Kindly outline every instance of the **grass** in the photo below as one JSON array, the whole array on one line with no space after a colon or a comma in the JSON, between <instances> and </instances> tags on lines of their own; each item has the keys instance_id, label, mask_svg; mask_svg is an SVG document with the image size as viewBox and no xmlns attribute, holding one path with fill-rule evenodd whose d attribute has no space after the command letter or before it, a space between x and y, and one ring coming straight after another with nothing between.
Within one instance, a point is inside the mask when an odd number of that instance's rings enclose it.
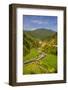
<instances>
[{"instance_id":1,"label":"grass","mask_svg":"<svg viewBox=\"0 0 68 90\"><path fill-rule=\"evenodd\" d=\"M36 58L39 54L37 50L38 49L33 48L29 51L31 52L24 57L24 61L27 61L33 58Z\"/></svg>"},{"instance_id":2,"label":"grass","mask_svg":"<svg viewBox=\"0 0 68 90\"><path fill-rule=\"evenodd\" d=\"M47 56L46 56L42 59L37 62L36 61L28 64L24 64L23 70L23 74L36 74L49 73L53 73L57 72L57 56L52 54L47 54ZM32 49L31 49L29 54L24 57L24 61L28 61L32 59L32 58L36 58L39 54L38 50L34 48Z\"/></svg>"},{"instance_id":3,"label":"grass","mask_svg":"<svg viewBox=\"0 0 68 90\"><path fill-rule=\"evenodd\" d=\"M57 56L52 54L48 54L47 56L40 61L40 63L43 67L48 69L49 72L57 72Z\"/></svg>"},{"instance_id":4,"label":"grass","mask_svg":"<svg viewBox=\"0 0 68 90\"><path fill-rule=\"evenodd\" d=\"M43 72L43 70L39 68L39 67L36 63L32 63L30 64L24 65L24 69L22 70L24 70L24 74L38 74Z\"/></svg>"}]
</instances>

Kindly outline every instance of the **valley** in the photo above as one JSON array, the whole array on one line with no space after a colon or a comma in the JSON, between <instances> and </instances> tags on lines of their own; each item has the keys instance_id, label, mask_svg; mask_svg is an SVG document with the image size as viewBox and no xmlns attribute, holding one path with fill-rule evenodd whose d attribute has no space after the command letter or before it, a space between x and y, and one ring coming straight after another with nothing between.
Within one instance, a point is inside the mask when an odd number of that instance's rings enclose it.
<instances>
[{"instance_id":1,"label":"valley","mask_svg":"<svg viewBox=\"0 0 68 90\"><path fill-rule=\"evenodd\" d=\"M42 74L47 73L45 74L50 73L57 73L57 32L52 31L52 30L41 29L37 29L33 31L24 31L23 36L24 36L23 43L24 44L23 49L24 54L23 57L24 55L23 60L23 73L24 75L35 74Z\"/></svg>"}]
</instances>

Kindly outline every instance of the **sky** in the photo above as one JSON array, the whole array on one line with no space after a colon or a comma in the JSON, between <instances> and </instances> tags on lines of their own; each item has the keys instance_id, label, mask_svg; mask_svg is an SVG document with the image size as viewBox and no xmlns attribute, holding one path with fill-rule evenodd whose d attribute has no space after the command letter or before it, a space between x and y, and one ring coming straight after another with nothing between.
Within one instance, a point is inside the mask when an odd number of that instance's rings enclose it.
<instances>
[{"instance_id":1,"label":"sky","mask_svg":"<svg viewBox=\"0 0 68 90\"><path fill-rule=\"evenodd\" d=\"M23 24L24 30L30 31L35 30L40 28L53 30L53 31L57 32L57 16L44 16L30 15L23 15Z\"/></svg>"}]
</instances>

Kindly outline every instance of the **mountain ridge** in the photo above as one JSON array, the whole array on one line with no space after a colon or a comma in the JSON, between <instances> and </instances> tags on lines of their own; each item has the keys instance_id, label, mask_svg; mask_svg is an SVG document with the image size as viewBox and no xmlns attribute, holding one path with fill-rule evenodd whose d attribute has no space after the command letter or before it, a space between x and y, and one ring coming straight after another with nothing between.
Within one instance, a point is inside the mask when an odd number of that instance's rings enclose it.
<instances>
[{"instance_id":1,"label":"mountain ridge","mask_svg":"<svg viewBox=\"0 0 68 90\"><path fill-rule=\"evenodd\" d=\"M40 28L42 29L38 29L30 31L25 31L24 29L24 33L26 33L36 39L44 40L52 36L52 34L57 33L55 31L48 29L44 29Z\"/></svg>"},{"instance_id":2,"label":"mountain ridge","mask_svg":"<svg viewBox=\"0 0 68 90\"><path fill-rule=\"evenodd\" d=\"M28 32L32 31L41 30L46 30L54 32L57 32L51 29L43 28L35 28L37 29L27 30L22 30L27 32L30 31Z\"/></svg>"}]
</instances>

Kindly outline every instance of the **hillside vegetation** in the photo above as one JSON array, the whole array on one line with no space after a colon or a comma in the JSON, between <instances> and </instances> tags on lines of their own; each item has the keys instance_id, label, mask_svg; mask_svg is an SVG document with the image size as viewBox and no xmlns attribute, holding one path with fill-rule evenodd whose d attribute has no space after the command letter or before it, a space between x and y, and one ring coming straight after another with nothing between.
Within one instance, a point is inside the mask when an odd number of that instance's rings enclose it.
<instances>
[{"instance_id":1,"label":"hillside vegetation","mask_svg":"<svg viewBox=\"0 0 68 90\"><path fill-rule=\"evenodd\" d=\"M24 61L23 70L23 74L27 75L30 74L36 74L51 73L57 73L57 32L51 31L52 30L42 29L37 29L33 31L24 31L23 35L24 37L23 42L24 46L23 44L24 56Z\"/></svg>"},{"instance_id":2,"label":"hillside vegetation","mask_svg":"<svg viewBox=\"0 0 68 90\"><path fill-rule=\"evenodd\" d=\"M53 33L54 35L54 31L48 30L49 29L44 29L40 28L42 29L38 29L31 31L26 31L24 32L36 39L45 40L52 36Z\"/></svg>"}]
</instances>

